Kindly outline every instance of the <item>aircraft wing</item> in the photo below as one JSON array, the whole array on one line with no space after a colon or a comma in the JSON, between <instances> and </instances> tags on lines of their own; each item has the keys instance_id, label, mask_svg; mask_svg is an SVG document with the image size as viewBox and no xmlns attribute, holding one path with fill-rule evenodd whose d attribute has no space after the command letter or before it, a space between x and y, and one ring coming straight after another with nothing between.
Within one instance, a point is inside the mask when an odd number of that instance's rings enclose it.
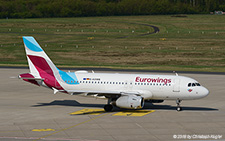
<instances>
[{"instance_id":1,"label":"aircraft wing","mask_svg":"<svg viewBox=\"0 0 225 141\"><path fill-rule=\"evenodd\" d=\"M123 95L140 95L140 94L139 92L131 91L86 91L74 90L71 90L67 91L67 92L73 95L80 94L85 94L86 96L91 95L101 96L105 96L107 98L114 97L118 96L116 97Z\"/></svg>"}]
</instances>

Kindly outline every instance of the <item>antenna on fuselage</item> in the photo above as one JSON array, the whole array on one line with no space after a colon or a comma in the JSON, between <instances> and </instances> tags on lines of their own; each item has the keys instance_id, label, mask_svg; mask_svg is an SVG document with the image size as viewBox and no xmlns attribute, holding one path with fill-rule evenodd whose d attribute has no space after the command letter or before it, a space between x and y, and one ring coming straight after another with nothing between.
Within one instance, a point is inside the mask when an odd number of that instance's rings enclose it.
<instances>
[{"instance_id":1,"label":"antenna on fuselage","mask_svg":"<svg viewBox=\"0 0 225 141\"><path fill-rule=\"evenodd\" d=\"M176 74L176 71L173 71L173 74L174 72L176 76L179 76L177 72Z\"/></svg>"}]
</instances>

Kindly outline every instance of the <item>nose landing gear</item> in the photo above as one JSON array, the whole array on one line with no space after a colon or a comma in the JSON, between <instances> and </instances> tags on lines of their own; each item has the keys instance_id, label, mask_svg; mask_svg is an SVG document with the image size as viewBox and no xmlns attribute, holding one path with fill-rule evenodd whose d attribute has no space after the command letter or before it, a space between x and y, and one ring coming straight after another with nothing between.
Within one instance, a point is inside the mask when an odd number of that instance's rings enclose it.
<instances>
[{"instance_id":1,"label":"nose landing gear","mask_svg":"<svg viewBox=\"0 0 225 141\"><path fill-rule=\"evenodd\" d=\"M176 101L177 107L177 111L182 111L182 107L180 105L181 100L177 99Z\"/></svg>"}]
</instances>

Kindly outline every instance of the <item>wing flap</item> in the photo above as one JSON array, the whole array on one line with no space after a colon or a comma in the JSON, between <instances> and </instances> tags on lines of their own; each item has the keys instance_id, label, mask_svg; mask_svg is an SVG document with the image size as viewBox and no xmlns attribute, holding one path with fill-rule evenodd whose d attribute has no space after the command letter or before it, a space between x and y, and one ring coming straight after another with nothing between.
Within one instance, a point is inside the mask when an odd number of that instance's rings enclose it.
<instances>
[{"instance_id":1,"label":"wing flap","mask_svg":"<svg viewBox=\"0 0 225 141\"><path fill-rule=\"evenodd\" d=\"M130 92L122 91L91 91L75 90L68 90L67 92L71 94L85 94L86 96L91 95L95 95L97 94L99 96L112 97L114 95L120 95L118 96L125 95L138 95L141 93L133 91L132 92L128 91Z\"/></svg>"}]
</instances>

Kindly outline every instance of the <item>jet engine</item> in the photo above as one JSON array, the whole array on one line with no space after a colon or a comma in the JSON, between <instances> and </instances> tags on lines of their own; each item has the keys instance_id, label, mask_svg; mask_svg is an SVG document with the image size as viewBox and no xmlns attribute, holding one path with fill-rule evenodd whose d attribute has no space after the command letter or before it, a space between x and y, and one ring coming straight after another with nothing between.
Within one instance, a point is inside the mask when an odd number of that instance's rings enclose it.
<instances>
[{"instance_id":1,"label":"jet engine","mask_svg":"<svg viewBox=\"0 0 225 141\"><path fill-rule=\"evenodd\" d=\"M115 102L115 104L117 107L129 109L138 109L143 108L144 104L144 98L140 96L132 95L125 95L127 96L122 96L118 98Z\"/></svg>"}]
</instances>

